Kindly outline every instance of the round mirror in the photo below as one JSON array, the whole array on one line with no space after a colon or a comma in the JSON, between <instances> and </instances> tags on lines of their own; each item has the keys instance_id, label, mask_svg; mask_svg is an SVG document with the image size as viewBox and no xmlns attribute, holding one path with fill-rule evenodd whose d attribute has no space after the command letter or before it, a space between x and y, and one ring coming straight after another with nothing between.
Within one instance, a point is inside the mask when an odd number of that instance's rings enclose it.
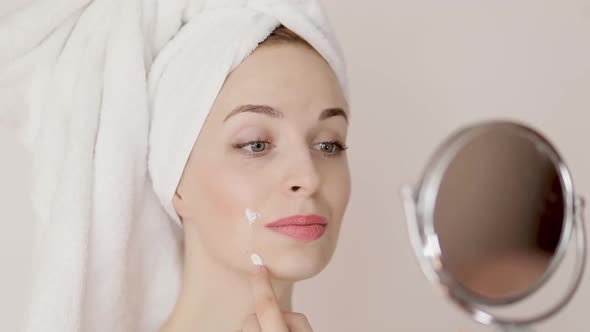
<instances>
[{"instance_id":1,"label":"round mirror","mask_svg":"<svg viewBox=\"0 0 590 332\"><path fill-rule=\"evenodd\" d=\"M452 136L439 147L428 165L418 188L406 190L404 198L412 240L423 269L431 279L443 285L454 300L484 323L491 323L495 318L480 308L512 304L529 296L549 279L563 258L575 223L579 240L579 258L574 281L559 307L567 302L579 284L585 260L585 238L578 229L583 228L579 211L581 206L576 199L570 174L561 157L549 141L535 130L520 124L509 122L488 122L462 129ZM544 318L560 309L556 307L537 318ZM532 322L536 318L522 322Z\"/></svg>"},{"instance_id":2,"label":"round mirror","mask_svg":"<svg viewBox=\"0 0 590 332\"><path fill-rule=\"evenodd\" d=\"M442 254L442 261L447 272L462 286L488 303L513 301L533 290L552 270L549 266L560 257L559 245L569 234L569 228L565 228L566 203L572 203L568 196L571 186L568 176L562 176L559 159L549 145L540 138L508 125L496 124L482 129L461 145L449 159L440 181L434 209L433 221Z\"/></svg>"}]
</instances>

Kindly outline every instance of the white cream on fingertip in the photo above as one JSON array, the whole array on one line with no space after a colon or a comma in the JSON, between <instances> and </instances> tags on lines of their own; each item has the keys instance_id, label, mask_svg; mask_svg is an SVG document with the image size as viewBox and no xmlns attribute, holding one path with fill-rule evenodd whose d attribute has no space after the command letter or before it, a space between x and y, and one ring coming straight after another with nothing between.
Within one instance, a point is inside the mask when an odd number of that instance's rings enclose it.
<instances>
[{"instance_id":1,"label":"white cream on fingertip","mask_svg":"<svg viewBox=\"0 0 590 332\"><path fill-rule=\"evenodd\" d=\"M245 212L246 218L248 221L249 225L252 225L256 220L260 218L260 214L249 208L247 208Z\"/></svg>"},{"instance_id":2,"label":"white cream on fingertip","mask_svg":"<svg viewBox=\"0 0 590 332\"><path fill-rule=\"evenodd\" d=\"M252 253L250 257L253 264L259 266L263 265L263 263L261 257L255 253Z\"/></svg>"}]
</instances>

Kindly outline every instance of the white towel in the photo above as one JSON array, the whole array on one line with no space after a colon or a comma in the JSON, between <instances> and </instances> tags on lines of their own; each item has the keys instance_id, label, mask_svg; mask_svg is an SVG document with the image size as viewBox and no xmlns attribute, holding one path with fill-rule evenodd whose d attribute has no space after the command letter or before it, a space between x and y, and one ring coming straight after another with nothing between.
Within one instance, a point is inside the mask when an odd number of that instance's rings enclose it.
<instances>
[{"instance_id":1,"label":"white towel","mask_svg":"<svg viewBox=\"0 0 590 332\"><path fill-rule=\"evenodd\" d=\"M172 198L193 145L225 78L277 25L282 24L302 36L325 58L335 71L347 96L345 68L339 47L320 3L313 0L36 0L0 18L0 128L13 127L33 157L33 202L36 214L34 281L27 332L110 331L156 331L171 312L180 289L182 262L182 230L172 204Z\"/></svg>"}]
</instances>

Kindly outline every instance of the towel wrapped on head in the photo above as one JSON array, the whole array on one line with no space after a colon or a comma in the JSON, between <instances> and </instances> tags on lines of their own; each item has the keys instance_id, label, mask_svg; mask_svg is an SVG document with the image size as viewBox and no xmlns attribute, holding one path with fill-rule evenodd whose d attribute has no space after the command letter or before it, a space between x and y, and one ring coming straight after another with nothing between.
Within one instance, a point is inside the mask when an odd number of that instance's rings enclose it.
<instances>
[{"instance_id":1,"label":"towel wrapped on head","mask_svg":"<svg viewBox=\"0 0 590 332\"><path fill-rule=\"evenodd\" d=\"M0 124L13 127L31 154L33 161L32 201L37 215L34 238L35 256L32 294L27 331L156 331L172 310L180 288L182 264L182 236L181 221L172 204L173 197L194 143L227 76L280 24L302 36L331 65L347 95L345 67L341 52L319 0L39 0L30 3L0 18Z\"/></svg>"}]
</instances>

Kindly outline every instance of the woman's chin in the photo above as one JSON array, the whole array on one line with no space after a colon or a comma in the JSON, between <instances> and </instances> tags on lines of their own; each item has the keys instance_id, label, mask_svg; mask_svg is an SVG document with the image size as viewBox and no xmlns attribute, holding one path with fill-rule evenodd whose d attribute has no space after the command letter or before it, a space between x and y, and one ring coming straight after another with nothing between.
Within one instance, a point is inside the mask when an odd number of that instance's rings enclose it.
<instances>
[{"instance_id":1,"label":"woman's chin","mask_svg":"<svg viewBox=\"0 0 590 332\"><path fill-rule=\"evenodd\" d=\"M305 280L315 276L321 272L326 267L329 262L331 255L328 255L316 252L309 252L302 251L294 253L293 252L282 254L276 253L263 262L267 266L271 273L273 278L293 282Z\"/></svg>"}]
</instances>

